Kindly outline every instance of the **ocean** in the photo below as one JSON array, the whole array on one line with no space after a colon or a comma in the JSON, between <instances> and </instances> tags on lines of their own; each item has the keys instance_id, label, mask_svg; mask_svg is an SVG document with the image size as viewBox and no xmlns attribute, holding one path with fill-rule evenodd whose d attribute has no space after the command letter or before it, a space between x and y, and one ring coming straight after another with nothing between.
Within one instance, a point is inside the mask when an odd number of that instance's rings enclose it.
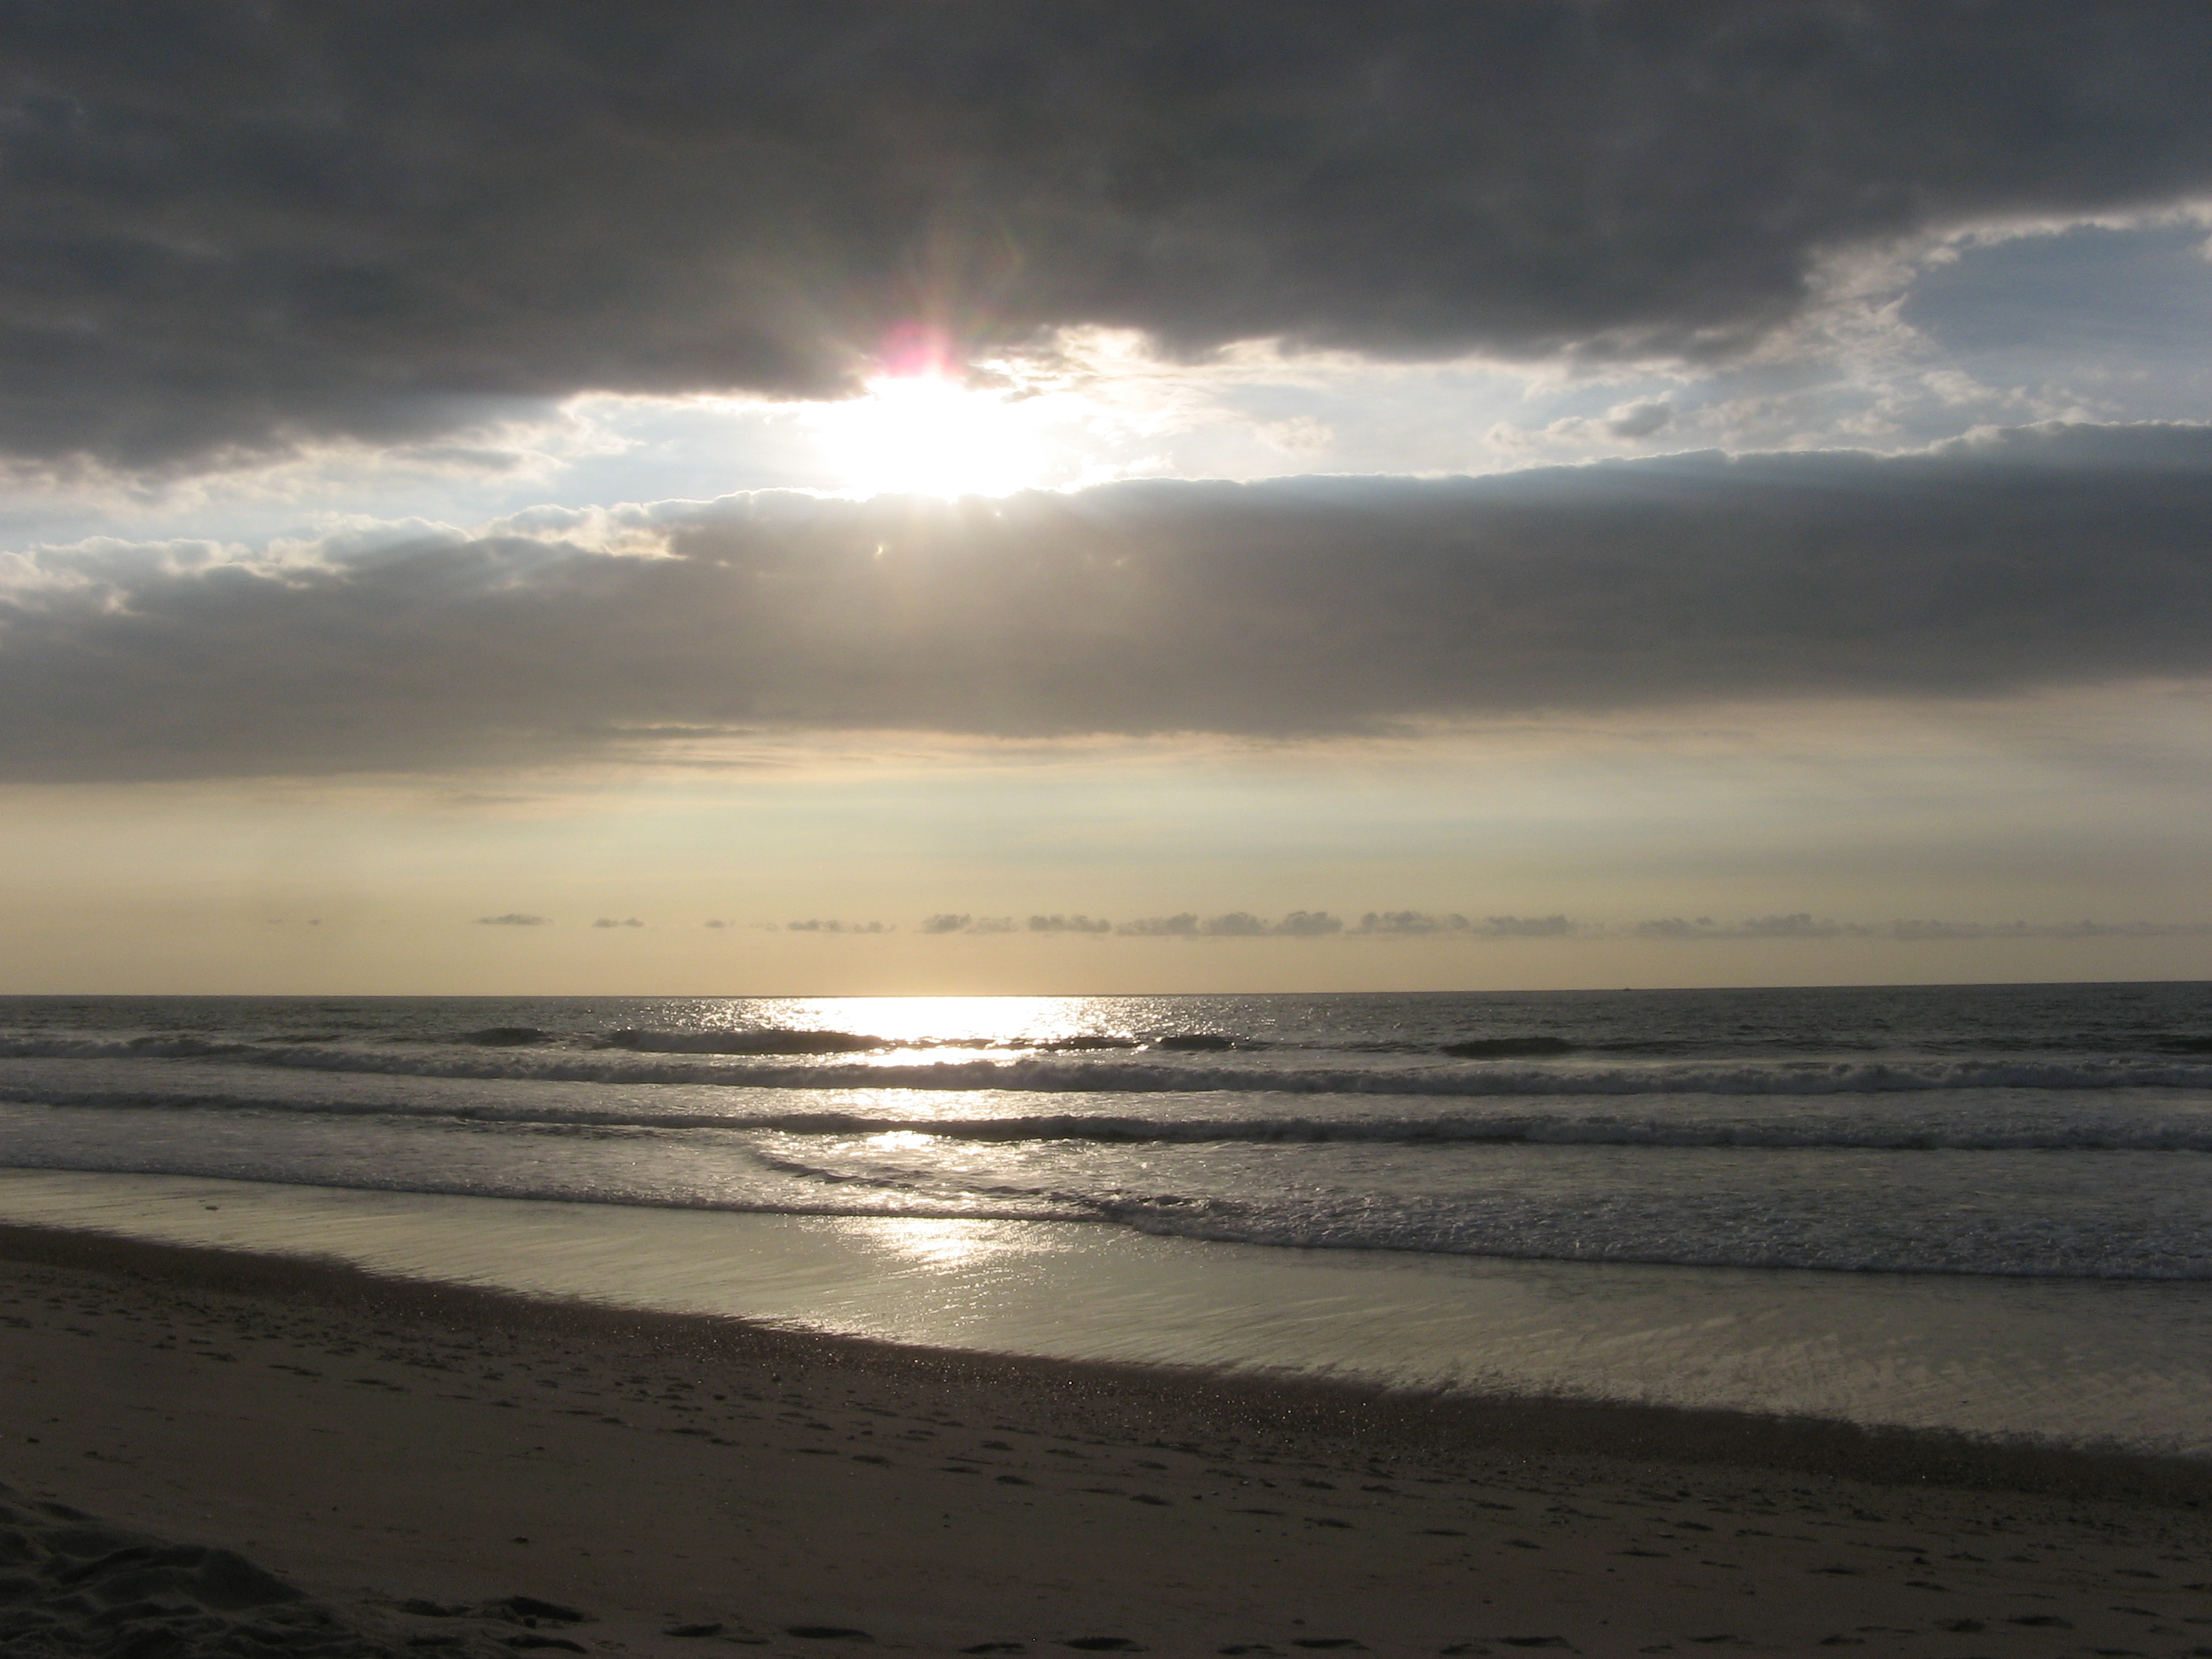
<instances>
[{"instance_id":1,"label":"ocean","mask_svg":"<svg viewBox=\"0 0 2212 1659\"><path fill-rule=\"evenodd\" d=\"M388 1270L956 1346L1329 1376L1384 1385L1723 1407L2203 1455L2212 1442L2212 984L2185 983L1514 994L898 999L0 998L0 1218L341 1258Z\"/></svg>"}]
</instances>

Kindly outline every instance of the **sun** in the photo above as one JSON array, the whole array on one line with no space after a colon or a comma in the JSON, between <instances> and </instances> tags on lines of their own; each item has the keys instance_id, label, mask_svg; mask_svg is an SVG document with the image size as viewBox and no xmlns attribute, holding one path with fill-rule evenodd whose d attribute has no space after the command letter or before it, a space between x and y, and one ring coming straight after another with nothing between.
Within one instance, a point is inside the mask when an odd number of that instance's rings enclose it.
<instances>
[{"instance_id":1,"label":"sun","mask_svg":"<svg viewBox=\"0 0 2212 1659\"><path fill-rule=\"evenodd\" d=\"M1084 452L1094 447L1100 413L1059 376L1018 359L977 361L945 329L921 321L893 325L878 340L862 397L811 406L803 417L824 470L843 494L923 494L950 499L965 495L1001 495L1028 489L1062 487L1089 481Z\"/></svg>"},{"instance_id":2,"label":"sun","mask_svg":"<svg viewBox=\"0 0 2212 1659\"><path fill-rule=\"evenodd\" d=\"M909 374L885 373L869 380L862 398L817 407L809 416L820 454L842 489L861 494L920 494L951 498L970 495L999 495L1049 484L1066 463L1044 429L1052 412L1037 406L1041 399L971 387L951 375L930 370Z\"/></svg>"}]
</instances>

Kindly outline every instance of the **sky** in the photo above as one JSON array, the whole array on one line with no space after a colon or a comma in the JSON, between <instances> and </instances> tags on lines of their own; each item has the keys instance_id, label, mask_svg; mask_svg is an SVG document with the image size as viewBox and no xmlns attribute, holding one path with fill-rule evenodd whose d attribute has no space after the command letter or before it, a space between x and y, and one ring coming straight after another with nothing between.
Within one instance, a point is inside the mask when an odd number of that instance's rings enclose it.
<instances>
[{"instance_id":1,"label":"sky","mask_svg":"<svg viewBox=\"0 0 2212 1659\"><path fill-rule=\"evenodd\" d=\"M2196 0L1741 0L1668 7L1593 0L811 0L733 7L712 0L0 0L0 992L777 994L1449 989L2212 978L2212 13Z\"/></svg>"}]
</instances>

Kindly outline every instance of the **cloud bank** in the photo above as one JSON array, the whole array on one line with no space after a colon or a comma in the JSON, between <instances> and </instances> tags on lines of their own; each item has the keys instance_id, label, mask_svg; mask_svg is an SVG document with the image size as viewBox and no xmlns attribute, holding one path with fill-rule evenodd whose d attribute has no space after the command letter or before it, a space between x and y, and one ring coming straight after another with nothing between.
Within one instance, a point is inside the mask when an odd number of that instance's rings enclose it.
<instances>
[{"instance_id":1,"label":"cloud bank","mask_svg":"<svg viewBox=\"0 0 2212 1659\"><path fill-rule=\"evenodd\" d=\"M944 912L925 918L916 931L927 937L1006 936L1023 932L1145 939L1211 940L1368 939L1441 940L1634 939L1644 942L1881 940L1908 944L2045 940L2087 941L2212 938L2212 922L2124 921L1989 922L1910 918L1875 924L1816 917L1809 912L1772 914L1728 923L1709 916L1660 918L1630 923L1577 921L1559 914L1535 919L1502 915L1473 921L1462 915L1407 910L1366 913L1351 926L1325 911L1293 910L1276 919L1237 910L1204 916L1194 911L1121 922L1085 916L1032 915L1025 930L1011 919ZM892 925L811 920L762 926L772 930L876 938L897 931ZM512 914L476 919L479 925L538 927L550 924L545 916ZM595 929L645 927L641 921L599 919L590 924ZM737 925L709 920L704 927L722 928Z\"/></svg>"},{"instance_id":2,"label":"cloud bank","mask_svg":"<svg viewBox=\"0 0 2212 1659\"><path fill-rule=\"evenodd\" d=\"M559 537L606 531L594 514L540 514L537 536L427 537L365 554L341 543L256 561L106 544L15 560L0 592L0 778L54 781L359 771L576 758L620 744L742 728L887 729L1024 737L1195 732L1276 737L1364 732L1410 720L1806 696L1940 696L2212 671L2212 428L2049 428L2002 432L1899 459L1848 453L1684 457L1464 479L1303 478L1249 485L1151 482L963 503L757 495L621 514L619 553Z\"/></svg>"},{"instance_id":3,"label":"cloud bank","mask_svg":"<svg viewBox=\"0 0 2212 1659\"><path fill-rule=\"evenodd\" d=\"M1066 325L1137 328L1186 353L1263 337L1403 358L1462 353L1729 356L1800 313L1834 254L1965 224L2160 207L2212 187L2212 14L2195 0L2020 0L2002 8L1908 0L1738 0L1658 8L1629 0L1234 3L1231 0L812 0L805 6L445 0L7 0L0 144L9 200L0 229L0 453L167 465L325 437L411 439L574 392L834 393L901 324L939 328L963 347L1022 342ZM1631 432L1660 418L1647 410L1609 417Z\"/></svg>"}]
</instances>

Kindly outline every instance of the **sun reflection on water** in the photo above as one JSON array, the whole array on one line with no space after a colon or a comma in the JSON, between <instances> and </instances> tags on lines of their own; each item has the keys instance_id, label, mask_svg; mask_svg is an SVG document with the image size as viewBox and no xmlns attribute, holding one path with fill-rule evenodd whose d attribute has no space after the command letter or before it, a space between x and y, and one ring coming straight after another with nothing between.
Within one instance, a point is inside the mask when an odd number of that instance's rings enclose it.
<instances>
[{"instance_id":1,"label":"sun reflection on water","mask_svg":"<svg viewBox=\"0 0 2212 1659\"><path fill-rule=\"evenodd\" d=\"M1117 1013L1095 999L1079 997L860 997L795 1001L779 1012L790 1025L873 1035L893 1047L976 1048L1042 1045L1088 1036L1116 1034Z\"/></svg>"},{"instance_id":2,"label":"sun reflection on water","mask_svg":"<svg viewBox=\"0 0 2212 1659\"><path fill-rule=\"evenodd\" d=\"M934 1152L939 1149L936 1137L916 1131L888 1131L862 1138L862 1144L873 1152L927 1151Z\"/></svg>"},{"instance_id":3,"label":"sun reflection on water","mask_svg":"<svg viewBox=\"0 0 2212 1659\"><path fill-rule=\"evenodd\" d=\"M991 1255L1006 1254L1011 1247L1004 1237L1004 1225L994 1222L963 1219L878 1218L872 1224L876 1240L893 1255L918 1267L934 1270L972 1267Z\"/></svg>"}]
</instances>

